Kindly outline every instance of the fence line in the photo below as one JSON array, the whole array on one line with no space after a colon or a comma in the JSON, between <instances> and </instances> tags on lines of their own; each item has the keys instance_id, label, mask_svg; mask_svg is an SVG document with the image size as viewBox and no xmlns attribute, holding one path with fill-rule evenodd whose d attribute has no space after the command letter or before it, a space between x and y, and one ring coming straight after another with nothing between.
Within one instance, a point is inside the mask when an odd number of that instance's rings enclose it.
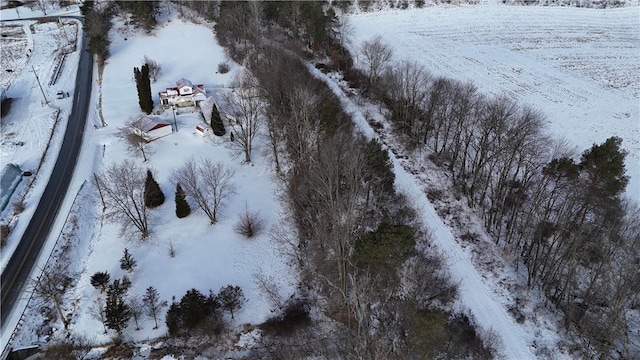
<instances>
[{"instance_id":1,"label":"fence line","mask_svg":"<svg viewBox=\"0 0 640 360\"><path fill-rule=\"evenodd\" d=\"M24 322L24 318L34 294L34 291L31 291L30 295L17 323L0 357L1 360L6 360L12 349L11 345ZM65 226L63 226L45 263L44 268L48 265L56 249L64 231ZM74 198L70 211L68 212L64 222L66 225L76 203L78 196L82 190L87 181L86 179L80 187ZM37 278L36 282L39 282L42 275L41 271Z\"/></svg>"}]
</instances>

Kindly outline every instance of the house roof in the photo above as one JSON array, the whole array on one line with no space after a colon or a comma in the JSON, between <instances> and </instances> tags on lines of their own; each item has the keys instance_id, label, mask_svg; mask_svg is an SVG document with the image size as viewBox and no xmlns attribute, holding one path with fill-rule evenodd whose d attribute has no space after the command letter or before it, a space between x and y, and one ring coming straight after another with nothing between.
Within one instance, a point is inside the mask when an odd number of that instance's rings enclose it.
<instances>
[{"instance_id":1,"label":"house roof","mask_svg":"<svg viewBox=\"0 0 640 360\"><path fill-rule=\"evenodd\" d=\"M144 132L148 132L159 129L166 126L170 126L171 124L165 122L159 118L154 116L144 116L137 120L134 126L138 129Z\"/></svg>"},{"instance_id":2,"label":"house roof","mask_svg":"<svg viewBox=\"0 0 640 360\"><path fill-rule=\"evenodd\" d=\"M188 80L184 78L182 78L176 82L177 87L180 88L184 87L185 86L193 87L193 84Z\"/></svg>"}]
</instances>

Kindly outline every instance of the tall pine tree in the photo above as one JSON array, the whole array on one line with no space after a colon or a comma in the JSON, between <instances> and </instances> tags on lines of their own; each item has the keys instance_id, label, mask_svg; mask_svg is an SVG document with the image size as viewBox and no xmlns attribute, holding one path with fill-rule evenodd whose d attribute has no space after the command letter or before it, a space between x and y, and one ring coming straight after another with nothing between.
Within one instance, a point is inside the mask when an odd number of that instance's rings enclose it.
<instances>
[{"instance_id":1,"label":"tall pine tree","mask_svg":"<svg viewBox=\"0 0 640 360\"><path fill-rule=\"evenodd\" d=\"M154 208L159 206L163 204L165 200L165 197L159 185L153 177L153 174L149 168L147 171L147 176L145 182L145 190L144 195L145 201L145 205L150 208Z\"/></svg>"},{"instance_id":2,"label":"tall pine tree","mask_svg":"<svg viewBox=\"0 0 640 360\"><path fill-rule=\"evenodd\" d=\"M222 119L218 109L216 105L214 103L211 116L211 126L214 134L218 136L223 136L226 132L226 130Z\"/></svg>"},{"instance_id":3,"label":"tall pine tree","mask_svg":"<svg viewBox=\"0 0 640 360\"><path fill-rule=\"evenodd\" d=\"M110 287L107 295L105 311L105 325L109 328L116 331L120 336L126 327L131 315L130 307L125 303L123 292L114 287Z\"/></svg>"},{"instance_id":4,"label":"tall pine tree","mask_svg":"<svg viewBox=\"0 0 640 360\"><path fill-rule=\"evenodd\" d=\"M186 196L179 183L176 186L175 198L176 210L176 214L178 218L183 218L189 215L191 211L189 204L186 200Z\"/></svg>"},{"instance_id":5,"label":"tall pine tree","mask_svg":"<svg viewBox=\"0 0 640 360\"><path fill-rule=\"evenodd\" d=\"M139 99L139 103L140 107L145 113L150 114L153 110L153 102L151 92L150 78L149 71L149 67L145 64L140 68L134 67L134 75Z\"/></svg>"}]
</instances>

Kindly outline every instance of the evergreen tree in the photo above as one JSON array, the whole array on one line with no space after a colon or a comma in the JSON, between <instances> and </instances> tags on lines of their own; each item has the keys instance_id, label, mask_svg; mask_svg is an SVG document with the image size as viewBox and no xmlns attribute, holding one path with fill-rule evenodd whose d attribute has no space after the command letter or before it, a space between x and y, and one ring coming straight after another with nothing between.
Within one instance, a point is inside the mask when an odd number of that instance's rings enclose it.
<instances>
[{"instance_id":1,"label":"evergreen tree","mask_svg":"<svg viewBox=\"0 0 640 360\"><path fill-rule=\"evenodd\" d=\"M106 288L110 281L110 277L109 273L105 271L106 272L97 272L93 275L91 276L90 281L92 285L93 286L97 289L100 289L101 292L105 292Z\"/></svg>"},{"instance_id":2,"label":"evergreen tree","mask_svg":"<svg viewBox=\"0 0 640 360\"><path fill-rule=\"evenodd\" d=\"M145 113L150 114L153 110L153 102L151 92L149 69L148 65L144 64L140 68L134 67L134 76L138 93L140 107Z\"/></svg>"},{"instance_id":3,"label":"evergreen tree","mask_svg":"<svg viewBox=\"0 0 640 360\"><path fill-rule=\"evenodd\" d=\"M581 162L582 172L587 174L590 196L595 196L611 200L618 197L625 189L629 179L625 174L625 165L624 163L627 152L621 149L622 138L616 137L611 137L600 145L593 145L591 149L584 152L581 158Z\"/></svg>"},{"instance_id":4,"label":"evergreen tree","mask_svg":"<svg viewBox=\"0 0 640 360\"><path fill-rule=\"evenodd\" d=\"M125 302L123 294L120 290L113 286L108 290L105 311L105 325L109 328L116 331L120 336L127 325L127 323L131 317L131 311L129 305Z\"/></svg>"},{"instance_id":5,"label":"evergreen tree","mask_svg":"<svg viewBox=\"0 0 640 360\"><path fill-rule=\"evenodd\" d=\"M157 290L152 286L148 287L144 296L142 300L142 304L145 312L148 316L153 317L155 324L154 330L158 328L157 317L160 312L163 308L167 306L167 301L161 301Z\"/></svg>"},{"instance_id":6,"label":"evergreen tree","mask_svg":"<svg viewBox=\"0 0 640 360\"><path fill-rule=\"evenodd\" d=\"M238 310L243 306L246 301L246 299L241 288L237 286L228 285L228 286L221 288L217 298L221 306L226 310L230 312L232 319L234 318L234 310Z\"/></svg>"},{"instance_id":7,"label":"evergreen tree","mask_svg":"<svg viewBox=\"0 0 640 360\"><path fill-rule=\"evenodd\" d=\"M226 130L222 119L218 109L216 105L214 103L211 116L211 125L213 132L216 136L223 136L226 132Z\"/></svg>"},{"instance_id":8,"label":"evergreen tree","mask_svg":"<svg viewBox=\"0 0 640 360\"><path fill-rule=\"evenodd\" d=\"M129 254L128 248L125 248L123 254L123 255L120 260L120 268L126 271L131 272L133 269L137 264L136 260L134 259L130 253Z\"/></svg>"},{"instance_id":9,"label":"evergreen tree","mask_svg":"<svg viewBox=\"0 0 640 360\"><path fill-rule=\"evenodd\" d=\"M144 195L145 201L145 205L150 208L155 208L163 204L165 200L165 197L158 183L156 182L150 169L147 169L147 176L145 182L145 191Z\"/></svg>"},{"instance_id":10,"label":"evergreen tree","mask_svg":"<svg viewBox=\"0 0 640 360\"><path fill-rule=\"evenodd\" d=\"M199 325L210 313L207 298L201 292L196 289L192 289L187 291L181 300L180 304L180 308L182 315L183 325L185 328L192 329Z\"/></svg>"},{"instance_id":11,"label":"evergreen tree","mask_svg":"<svg viewBox=\"0 0 640 360\"><path fill-rule=\"evenodd\" d=\"M178 218L183 218L189 215L191 211L189 204L186 200L186 196L182 188L179 183L176 186L175 198L176 210L176 214Z\"/></svg>"},{"instance_id":12,"label":"evergreen tree","mask_svg":"<svg viewBox=\"0 0 640 360\"><path fill-rule=\"evenodd\" d=\"M173 301L170 306L166 314L165 319L165 323L168 329L169 334L172 336L178 335L179 331L182 329L182 315L180 309L180 305L174 301Z\"/></svg>"}]
</instances>

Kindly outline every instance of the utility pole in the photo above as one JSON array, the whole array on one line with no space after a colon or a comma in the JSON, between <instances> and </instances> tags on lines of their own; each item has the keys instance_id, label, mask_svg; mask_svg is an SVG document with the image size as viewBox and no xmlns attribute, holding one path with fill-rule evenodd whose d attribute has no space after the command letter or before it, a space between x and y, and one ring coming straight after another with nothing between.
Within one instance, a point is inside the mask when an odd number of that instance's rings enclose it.
<instances>
[{"instance_id":1,"label":"utility pole","mask_svg":"<svg viewBox=\"0 0 640 360\"><path fill-rule=\"evenodd\" d=\"M35 69L32 64L32 70L35 76L41 91L44 98L46 104L48 105L48 100L45 94L39 79Z\"/></svg>"},{"instance_id":2,"label":"utility pole","mask_svg":"<svg viewBox=\"0 0 640 360\"><path fill-rule=\"evenodd\" d=\"M71 45L70 41L65 28L65 24L62 22L60 17L58 17L58 22L61 26L61 28L65 36L65 40L66 39L69 46Z\"/></svg>"},{"instance_id":3,"label":"utility pole","mask_svg":"<svg viewBox=\"0 0 640 360\"><path fill-rule=\"evenodd\" d=\"M172 109L174 121L175 127L176 128L176 132L178 132L177 121L176 122L175 106L176 108L175 104L172 104Z\"/></svg>"}]
</instances>

